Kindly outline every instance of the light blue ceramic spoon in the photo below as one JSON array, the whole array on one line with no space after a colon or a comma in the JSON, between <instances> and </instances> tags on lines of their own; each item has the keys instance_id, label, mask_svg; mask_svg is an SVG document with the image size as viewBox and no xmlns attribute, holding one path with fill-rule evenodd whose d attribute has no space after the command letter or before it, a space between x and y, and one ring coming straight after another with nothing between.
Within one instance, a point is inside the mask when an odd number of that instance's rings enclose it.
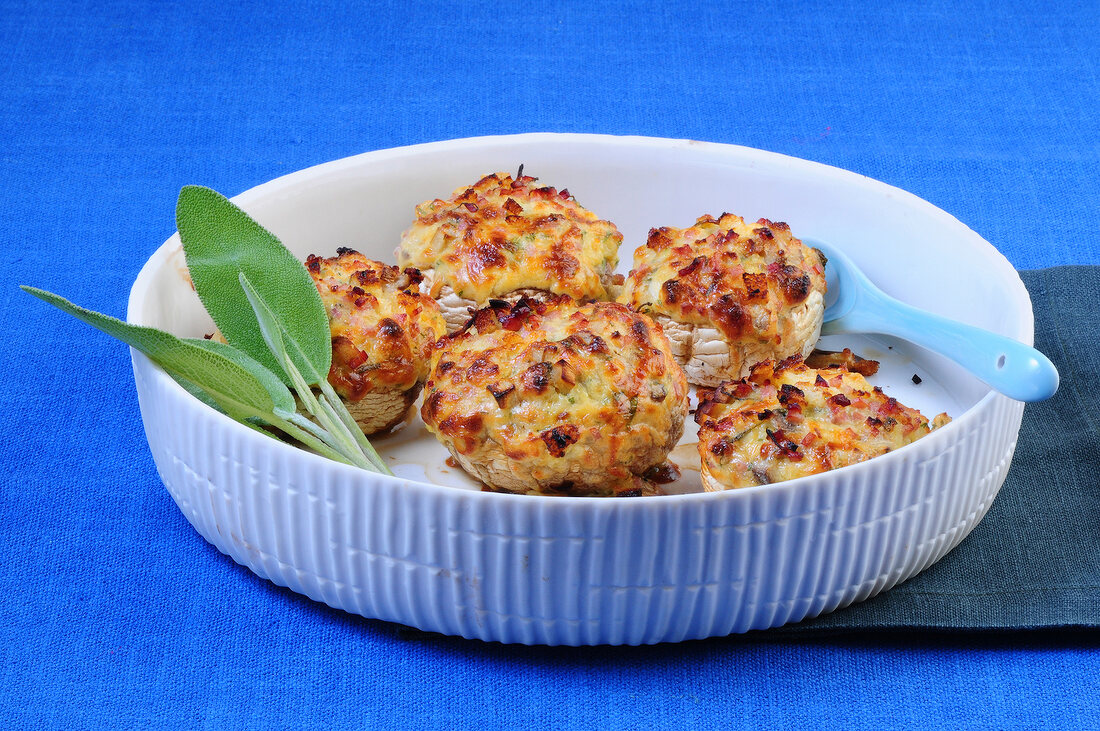
<instances>
[{"instance_id":1,"label":"light blue ceramic spoon","mask_svg":"<svg viewBox=\"0 0 1100 731\"><path fill-rule=\"evenodd\" d=\"M807 244L819 249L829 259L826 268L828 292L822 335L865 333L887 334L909 341L950 358L993 388L1011 398L1025 402L1043 401L1058 391L1059 375L1053 363L1039 351L1015 340L923 311L890 297L877 288L848 257L831 246L807 239Z\"/></svg>"}]
</instances>

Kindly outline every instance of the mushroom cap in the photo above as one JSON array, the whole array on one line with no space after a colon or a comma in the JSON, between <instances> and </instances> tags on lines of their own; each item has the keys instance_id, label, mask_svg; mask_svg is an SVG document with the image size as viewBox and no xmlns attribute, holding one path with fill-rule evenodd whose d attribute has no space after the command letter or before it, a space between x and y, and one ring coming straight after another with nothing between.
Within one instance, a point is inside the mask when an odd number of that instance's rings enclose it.
<instances>
[{"instance_id":1,"label":"mushroom cap","mask_svg":"<svg viewBox=\"0 0 1100 731\"><path fill-rule=\"evenodd\" d=\"M474 185L458 188L449 199L427 201L416 207L416 219L404 233L396 253L398 263L432 273L431 294L444 300L445 309L484 307L490 298L502 299L516 291L536 289L570 296L578 300L609 300L615 297L614 285L622 279L615 273L622 236L615 226L579 205L567 191L538 185L534 177L524 176L514 179L504 172L485 176Z\"/></svg>"},{"instance_id":2,"label":"mushroom cap","mask_svg":"<svg viewBox=\"0 0 1100 731\"><path fill-rule=\"evenodd\" d=\"M345 401L346 408L365 435L388 433L407 422L412 414L412 408L421 390L421 383L409 389L374 390L368 393L357 401Z\"/></svg>"},{"instance_id":3,"label":"mushroom cap","mask_svg":"<svg viewBox=\"0 0 1100 731\"><path fill-rule=\"evenodd\" d=\"M880 387L872 387L863 376L841 367L816 369L806 366L799 355L780 361L767 360L755 365L746 379L725 383L703 398L696 412L703 487L712 491L767 484L818 473L861 462L909 444L950 420L945 413L930 421L919 412L886 395Z\"/></svg>"},{"instance_id":4,"label":"mushroom cap","mask_svg":"<svg viewBox=\"0 0 1100 731\"><path fill-rule=\"evenodd\" d=\"M356 418L366 435L388 430L403 422L426 377L434 342L445 334L446 326L437 302L419 290L421 275L413 268L404 270L368 259L352 249L341 248L333 258L308 257L306 263L329 315L333 354L328 380Z\"/></svg>"},{"instance_id":5,"label":"mushroom cap","mask_svg":"<svg viewBox=\"0 0 1100 731\"><path fill-rule=\"evenodd\" d=\"M524 493L588 495L647 494L657 491L639 476L648 469L663 462L682 435L688 407L688 387L682 372L671 355L666 337L650 319L621 304L602 302L580 304L562 295L542 301L524 298L513 305L498 300L476 312L462 331L447 338L434 355L421 410L425 424L464 469L495 490Z\"/></svg>"},{"instance_id":6,"label":"mushroom cap","mask_svg":"<svg viewBox=\"0 0 1100 731\"><path fill-rule=\"evenodd\" d=\"M761 219L751 225L735 214L724 213L719 219L702 215L691 228L679 229L667 227L651 229L646 244L635 251L633 268L627 278L622 300L655 318L662 325L690 382L713 388L724 380L744 378L757 361L810 354L819 336L824 313L825 280L823 255L791 235L788 225Z\"/></svg>"}]
</instances>

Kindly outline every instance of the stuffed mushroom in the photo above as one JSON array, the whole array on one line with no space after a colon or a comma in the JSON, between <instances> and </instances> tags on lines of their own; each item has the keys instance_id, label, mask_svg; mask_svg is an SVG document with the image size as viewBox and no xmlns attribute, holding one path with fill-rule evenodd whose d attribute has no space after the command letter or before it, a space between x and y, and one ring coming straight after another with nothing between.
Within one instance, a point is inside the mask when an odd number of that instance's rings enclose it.
<instances>
[{"instance_id":1,"label":"stuffed mushroom","mask_svg":"<svg viewBox=\"0 0 1100 731\"><path fill-rule=\"evenodd\" d=\"M439 301L451 332L460 328L469 318L471 310L485 306L491 298L514 302L524 295L563 294L580 301L613 299L621 289L622 277L615 274L622 237L616 226L579 205L568 191L538 185L534 177L499 173L486 176L473 185L457 189L449 199L428 201L416 207L416 220L404 233L396 255L400 265L418 267L426 276L426 287Z\"/></svg>"},{"instance_id":2,"label":"stuffed mushroom","mask_svg":"<svg viewBox=\"0 0 1100 731\"><path fill-rule=\"evenodd\" d=\"M824 311L825 280L823 255L791 235L788 225L763 219L751 224L728 212L719 218L701 216L693 226L683 229L664 227L651 229L646 244L635 250L633 268L627 278L623 300L640 311L650 314L662 327L691 383L712 387L726 380L744 378L755 363L767 359L782 359L795 354L808 356L818 338Z\"/></svg>"},{"instance_id":3,"label":"stuffed mushroom","mask_svg":"<svg viewBox=\"0 0 1100 731\"><path fill-rule=\"evenodd\" d=\"M494 490L519 493L597 496L658 494L659 489L641 476L650 468L662 464L681 436L688 407L688 385L659 328L648 318L618 303L598 302L581 304L564 295L541 301L524 297L514 304L496 300L474 314L463 330L447 338L435 352L420 414L428 428L447 448L465 470Z\"/></svg>"},{"instance_id":4,"label":"stuffed mushroom","mask_svg":"<svg viewBox=\"0 0 1100 731\"><path fill-rule=\"evenodd\" d=\"M859 463L894 450L923 437L951 419L942 413L930 422L921 413L886 395L880 387L872 387L863 376L842 367L815 369L806 365L798 355L779 362L768 360L755 365L747 379L725 383L702 399L694 417L699 426L699 451L704 489L714 491L779 482Z\"/></svg>"},{"instance_id":5,"label":"stuffed mushroom","mask_svg":"<svg viewBox=\"0 0 1100 731\"><path fill-rule=\"evenodd\" d=\"M445 334L445 324L438 306L432 298L420 292L421 275L413 267L403 270L367 258L352 249L340 248L336 257L326 258L311 255L305 262L329 315L333 354L328 380L366 435L389 431L404 422L423 385L434 343Z\"/></svg>"}]
</instances>

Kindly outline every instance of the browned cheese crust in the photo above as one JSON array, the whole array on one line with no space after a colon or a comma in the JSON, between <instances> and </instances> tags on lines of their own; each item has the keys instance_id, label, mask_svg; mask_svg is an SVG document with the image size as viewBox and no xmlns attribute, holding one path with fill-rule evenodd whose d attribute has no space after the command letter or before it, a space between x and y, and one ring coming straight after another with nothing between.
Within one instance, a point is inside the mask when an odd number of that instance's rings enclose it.
<instances>
[{"instance_id":1,"label":"browned cheese crust","mask_svg":"<svg viewBox=\"0 0 1100 731\"><path fill-rule=\"evenodd\" d=\"M433 343L445 334L445 324L436 301L419 291L421 275L413 268L403 270L368 259L352 249L340 248L336 257L326 258L311 255L306 262L329 315L333 354L328 380L366 434L388 431L405 420L427 374Z\"/></svg>"},{"instance_id":2,"label":"browned cheese crust","mask_svg":"<svg viewBox=\"0 0 1100 731\"><path fill-rule=\"evenodd\" d=\"M526 298L513 305L497 300L475 313L464 329L443 341L434 356L421 411L424 422L465 470L495 490L520 493L586 495L639 495L657 492L639 475L662 462L681 437L688 408L688 388L682 372L671 356L667 340L651 320L618 303L597 302L580 305L565 295L541 301Z\"/></svg>"},{"instance_id":3,"label":"browned cheese crust","mask_svg":"<svg viewBox=\"0 0 1100 731\"><path fill-rule=\"evenodd\" d=\"M686 229L666 227L651 229L646 244L635 251L633 267L627 279L623 300L640 311L650 314L662 325L690 382L714 387L724 380L745 377L754 363L769 358L781 359L794 354L808 355L819 335L824 310L825 278L822 254L793 237L787 224L761 219L751 225L735 214L724 213L719 219L704 215Z\"/></svg>"},{"instance_id":4,"label":"browned cheese crust","mask_svg":"<svg viewBox=\"0 0 1100 731\"><path fill-rule=\"evenodd\" d=\"M768 484L819 473L871 459L915 441L950 419L943 413L930 422L918 412L885 395L880 387L872 387L862 375L839 368L810 369L798 355L777 363L770 360L755 365L747 379L725 383L703 399L694 417L699 425L699 450L704 488L711 491Z\"/></svg>"},{"instance_id":5,"label":"browned cheese crust","mask_svg":"<svg viewBox=\"0 0 1100 731\"><path fill-rule=\"evenodd\" d=\"M424 272L431 294L439 300L452 333L468 320L471 308L484 307L490 298L516 301L519 292L566 294L580 301L615 299L623 279L615 273L622 236L614 225L579 205L568 191L538 185L534 177L524 176L514 179L505 172L487 175L472 186L457 189L449 199L428 201L416 207L416 220L403 235L397 254L399 265L417 267Z\"/></svg>"}]
</instances>

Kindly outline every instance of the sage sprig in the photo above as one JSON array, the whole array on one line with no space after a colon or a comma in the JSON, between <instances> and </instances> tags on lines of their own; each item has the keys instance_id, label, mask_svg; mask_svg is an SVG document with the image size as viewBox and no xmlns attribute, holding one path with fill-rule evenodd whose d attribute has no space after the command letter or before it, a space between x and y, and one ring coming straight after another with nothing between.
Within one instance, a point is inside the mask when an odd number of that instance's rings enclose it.
<instances>
[{"instance_id":1,"label":"sage sprig","mask_svg":"<svg viewBox=\"0 0 1100 731\"><path fill-rule=\"evenodd\" d=\"M229 416L271 437L264 427L273 427L325 457L373 471L392 474L327 381L332 356L327 313L309 273L279 240L229 200L208 188L189 186L182 189L177 206L177 222L189 271L199 297L228 343L204 339L181 338L155 328L136 325L78 306L58 295L25 285L21 289L143 352L189 390ZM296 410L301 403L313 420Z\"/></svg>"}]
</instances>

